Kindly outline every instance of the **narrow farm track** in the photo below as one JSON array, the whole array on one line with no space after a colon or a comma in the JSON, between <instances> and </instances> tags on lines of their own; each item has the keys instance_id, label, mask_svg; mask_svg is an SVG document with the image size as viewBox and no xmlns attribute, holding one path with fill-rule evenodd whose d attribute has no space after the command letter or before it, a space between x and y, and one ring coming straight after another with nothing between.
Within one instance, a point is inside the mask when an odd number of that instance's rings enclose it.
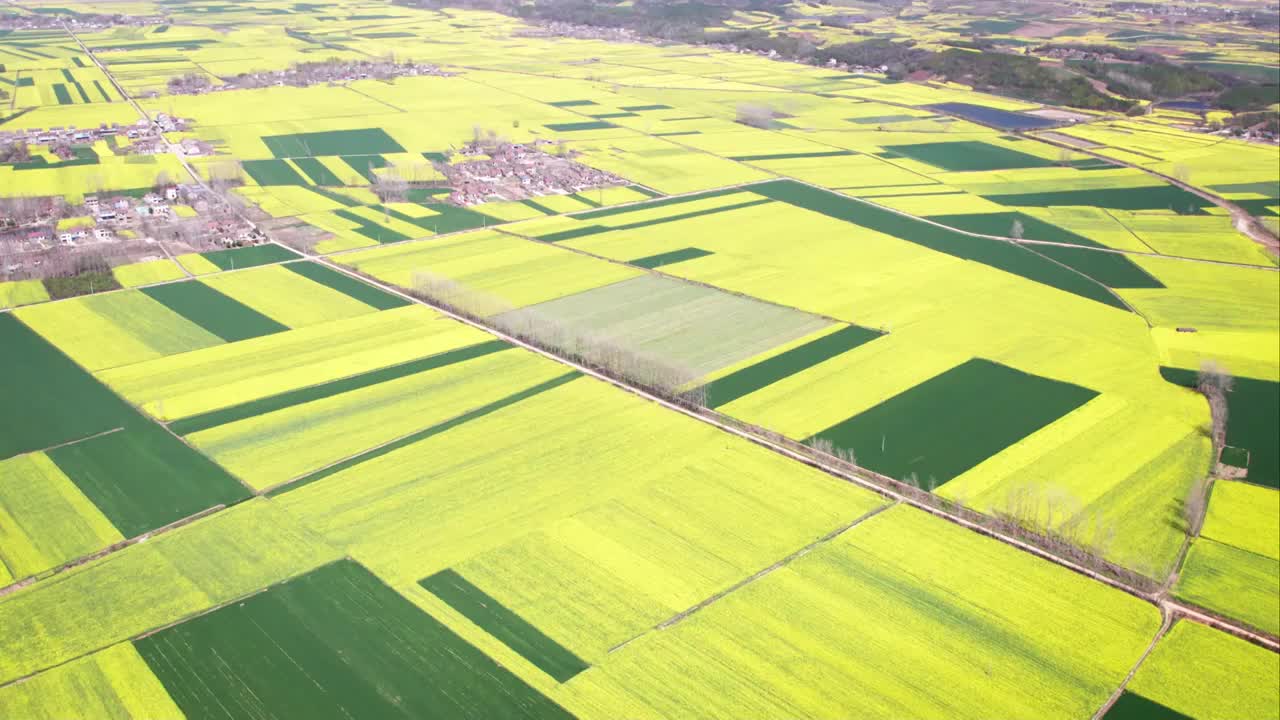
<instances>
[{"instance_id":1,"label":"narrow farm track","mask_svg":"<svg viewBox=\"0 0 1280 720\"><path fill-rule=\"evenodd\" d=\"M1161 605L1162 623L1143 653L1111 696L1093 716L1093 720L1102 720L1122 695L1130 682L1153 651L1159 642L1168 632L1176 618Z\"/></svg>"}]
</instances>

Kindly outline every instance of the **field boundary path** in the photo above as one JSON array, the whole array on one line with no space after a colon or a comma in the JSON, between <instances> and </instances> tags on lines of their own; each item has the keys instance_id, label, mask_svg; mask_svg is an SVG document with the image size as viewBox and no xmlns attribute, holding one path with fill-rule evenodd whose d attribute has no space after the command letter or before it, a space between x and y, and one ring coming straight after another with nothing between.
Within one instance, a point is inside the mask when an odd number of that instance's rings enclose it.
<instances>
[{"instance_id":1,"label":"field boundary path","mask_svg":"<svg viewBox=\"0 0 1280 720\"><path fill-rule=\"evenodd\" d=\"M400 288L362 274L320 255L308 254L309 258L348 276L374 285L387 292L419 305L423 305L455 320L495 336L519 347L570 367L596 379L771 450L790 459L821 470L833 476L876 493L891 500L923 511L1004 543L1141 599L1164 610L1229 633L1280 654L1280 640L1227 619L1210 615L1200 609L1171 600L1159 598L1156 594L1090 569L1006 533L973 522L958 514L922 501L855 473L794 451L766 437L736 427L706 413L698 412L658 396L642 388L603 374L591 368L545 350L497 329L475 321L409 293Z\"/></svg>"},{"instance_id":2,"label":"field boundary path","mask_svg":"<svg viewBox=\"0 0 1280 720\"><path fill-rule=\"evenodd\" d=\"M1145 650L1113 693L1097 712L1092 716L1092 720L1102 720L1113 706L1124 693L1129 683L1137 673L1146 660L1154 650L1161 639L1168 633L1176 619L1165 607L1161 606L1162 623Z\"/></svg>"},{"instance_id":3,"label":"field boundary path","mask_svg":"<svg viewBox=\"0 0 1280 720\"><path fill-rule=\"evenodd\" d=\"M303 256L344 274L365 282L416 304L426 306L446 316L614 386L773 451L792 460L817 468L833 476L878 494L892 501L879 509L905 504L1016 548L1144 600L1154 605L1168 618L1184 618L1219 629L1275 652L1280 652L1280 640L1227 619L1217 617L1193 606L1183 604L1090 569L1001 531L972 522L959 514L923 501L862 475L797 452L765 436L731 425L709 411L699 412L662 398L642 388L614 378L533 345L520 339L412 295L399 288L369 277L312 252L302 251ZM151 122L150 117L132 96L127 93L107 68L73 31L64 25L64 29L107 77L123 98L133 106L141 118ZM1234 217L1244 211L1225 200L1139 166L1129 166L1169 181L1232 211ZM201 189L209 190L208 186L178 148L160 133L163 140ZM977 237L1016 243L1018 239L969 233L893 209L895 213ZM231 209L253 229L258 226L233 204ZM1192 258L1178 258L1183 260L1219 264L1235 264ZM174 524L140 537L140 539L174 528ZM114 547L95 555L94 560L121 548ZM269 237L271 243L297 252L299 251ZM754 575L718 597L751 581ZM1111 252L1126 252L1113 249L1085 248ZM1278 270L1262 266L1243 265L1252 268ZM1110 162L1126 163L1095 155ZM778 566L794 558L788 555ZM219 506L205 512L217 512ZM742 188L756 183L743 183ZM766 573L775 568L767 568L761 573ZM806 91L789 91L812 94Z\"/></svg>"}]
</instances>

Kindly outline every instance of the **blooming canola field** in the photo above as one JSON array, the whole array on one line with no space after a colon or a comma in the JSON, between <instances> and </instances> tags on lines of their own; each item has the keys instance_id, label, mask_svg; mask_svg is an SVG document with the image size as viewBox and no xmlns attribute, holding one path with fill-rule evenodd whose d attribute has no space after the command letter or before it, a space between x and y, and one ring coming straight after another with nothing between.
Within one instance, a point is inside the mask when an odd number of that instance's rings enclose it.
<instances>
[{"instance_id":1,"label":"blooming canola field","mask_svg":"<svg viewBox=\"0 0 1280 720\"><path fill-rule=\"evenodd\" d=\"M1049 131L1030 121L1043 106L947 83L907 82L697 46L548 36L545 28L492 12L363 0L223 4L129 0L111 10L140 21L101 26L87 3L38 1L11 12L64 19L0 35L1 131L183 118L154 155L95 140L67 159L33 144L34 160L0 163L0 198L52 198L76 207L92 193L145 193L157 174L229 197L228 209L263 234L244 247L210 250L156 232L153 256L117 264L71 298L57 281L0 277L0 717L270 718L274 717L629 718L1280 718L1280 524L1280 260L1232 217L1280 218L1280 156L1275 148L1169 129L1151 118L1102 115ZM390 57L428 69L397 77L249 84L248 76ZM605 182L546 189L539 177L458 182L459 172L491 162L516 176L548 158ZM984 111L1028 119L1024 130L984 125Z\"/></svg>"}]
</instances>

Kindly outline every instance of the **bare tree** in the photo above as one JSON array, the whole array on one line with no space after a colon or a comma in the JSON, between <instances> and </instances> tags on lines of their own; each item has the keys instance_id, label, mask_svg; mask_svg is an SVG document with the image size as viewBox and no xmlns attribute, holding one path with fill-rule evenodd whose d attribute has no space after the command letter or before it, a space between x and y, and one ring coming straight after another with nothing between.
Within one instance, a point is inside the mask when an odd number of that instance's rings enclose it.
<instances>
[{"instance_id":1,"label":"bare tree","mask_svg":"<svg viewBox=\"0 0 1280 720\"><path fill-rule=\"evenodd\" d=\"M1197 388L1207 399L1210 407L1212 436L1215 456L1220 453L1225 444L1229 411L1227 395L1233 388L1234 380L1224 367L1211 359L1202 363L1197 382Z\"/></svg>"},{"instance_id":2,"label":"bare tree","mask_svg":"<svg viewBox=\"0 0 1280 720\"><path fill-rule=\"evenodd\" d=\"M736 121L749 126L764 129L773 129L776 125L776 120L779 115L778 111L769 105L757 103L740 103L736 109Z\"/></svg>"}]
</instances>

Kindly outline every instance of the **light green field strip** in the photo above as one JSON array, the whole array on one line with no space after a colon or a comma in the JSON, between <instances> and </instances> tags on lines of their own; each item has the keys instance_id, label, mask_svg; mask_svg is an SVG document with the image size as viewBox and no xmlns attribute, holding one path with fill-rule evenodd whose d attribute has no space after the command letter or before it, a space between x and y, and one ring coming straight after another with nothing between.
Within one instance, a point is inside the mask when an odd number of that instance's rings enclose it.
<instances>
[{"instance_id":1,"label":"light green field strip","mask_svg":"<svg viewBox=\"0 0 1280 720\"><path fill-rule=\"evenodd\" d=\"M645 275L533 306L526 310L536 318L552 320L585 337L605 338L611 343L685 371L690 378L699 377L829 326L832 322L818 316L654 274Z\"/></svg>"},{"instance_id":2,"label":"light green field strip","mask_svg":"<svg viewBox=\"0 0 1280 720\"><path fill-rule=\"evenodd\" d=\"M0 683L58 665L322 565L339 555L267 500L252 500L141 544L133 546L0 599Z\"/></svg>"},{"instance_id":3,"label":"light green field strip","mask_svg":"<svg viewBox=\"0 0 1280 720\"><path fill-rule=\"evenodd\" d=\"M1260 331L1274 333L1280 325L1280 283L1275 272L1268 270L1196 263L1170 259L1142 257L1133 260L1167 286L1165 290L1129 289L1116 291L1145 315L1152 324L1168 327L1190 326L1202 330Z\"/></svg>"},{"instance_id":4,"label":"light green field strip","mask_svg":"<svg viewBox=\"0 0 1280 720\"><path fill-rule=\"evenodd\" d=\"M185 716L172 700L167 691L130 642L125 642L44 672L22 682L0 688L0 716L33 720L58 720L75 717L113 719L182 720Z\"/></svg>"},{"instance_id":5,"label":"light green field strip","mask_svg":"<svg viewBox=\"0 0 1280 720\"><path fill-rule=\"evenodd\" d=\"M190 435L187 439L257 490L290 480L359 452L438 423L564 373L563 366L530 353L511 351L490 355L224 425Z\"/></svg>"},{"instance_id":6,"label":"light green field strip","mask_svg":"<svg viewBox=\"0 0 1280 720\"><path fill-rule=\"evenodd\" d=\"M629 644L568 684L565 695L596 704L605 715L646 718L679 717L693 709L707 717L814 717L1081 718L1097 711L1141 654L1161 622L1156 609L1131 596L917 510L900 505L883 512L788 565L736 591L677 624Z\"/></svg>"},{"instance_id":7,"label":"light green field strip","mask_svg":"<svg viewBox=\"0 0 1280 720\"><path fill-rule=\"evenodd\" d=\"M1270 331L1258 330L1199 330L1194 333L1178 332L1176 327L1155 327L1150 331L1160 353L1161 365L1198 370L1205 361L1212 361L1224 366L1234 375L1280 382L1280 327Z\"/></svg>"},{"instance_id":8,"label":"light green field strip","mask_svg":"<svg viewBox=\"0 0 1280 720\"><path fill-rule=\"evenodd\" d=\"M1240 482L1222 480L1215 483L1201 535L1208 538L1274 559L1280 559L1280 492L1274 489Z\"/></svg>"},{"instance_id":9,"label":"light green field strip","mask_svg":"<svg viewBox=\"0 0 1280 720\"><path fill-rule=\"evenodd\" d=\"M1280 664L1275 653L1205 626L1182 620L1160 641L1129 684L1128 689L1196 720L1274 720L1280 717L1280 703L1275 702L1280 688Z\"/></svg>"},{"instance_id":10,"label":"light green field strip","mask_svg":"<svg viewBox=\"0 0 1280 720\"><path fill-rule=\"evenodd\" d=\"M635 496L636 505L667 527L659 509L669 496L646 488L661 477L688 489L684 501L669 500L671 507L684 507L691 535L687 548L708 531L727 532L725 525L692 517L695 508L710 509L693 498L724 497L726 511L738 507L754 538L741 538L739 551L789 545L777 537L794 539L856 517L857 498L846 506L811 488L827 479L795 464L770 462L768 453L725 439L712 428L584 377L278 497L276 501L394 584L411 583L609 502ZM732 478L743 474L743 494L772 482L795 489L775 488L782 515L793 518L791 492L824 501L803 503L815 523L797 531L792 520L780 520L777 529L764 520L748 521L748 517L769 518L767 499L754 516L747 512L749 501L736 502L705 477ZM607 523L598 516L585 526L608 536ZM634 555L644 556L641 522ZM831 494L850 493L854 489L836 483ZM650 538L664 538L664 530L652 526ZM734 550L722 550L725 558L735 558ZM610 572L627 573L625 569L610 565ZM713 569L725 566L711 560Z\"/></svg>"},{"instance_id":11,"label":"light green field strip","mask_svg":"<svg viewBox=\"0 0 1280 720\"><path fill-rule=\"evenodd\" d=\"M1185 561L1174 594L1177 598L1209 609L1219 614L1242 621L1273 635L1280 635L1280 561L1271 556L1258 554L1203 537L1194 541Z\"/></svg>"},{"instance_id":12,"label":"light green field strip","mask_svg":"<svg viewBox=\"0 0 1280 720\"><path fill-rule=\"evenodd\" d=\"M0 564L13 579L20 579L94 552L123 539L122 535L65 474L44 453L34 453L0 461Z\"/></svg>"},{"instance_id":13,"label":"light green field strip","mask_svg":"<svg viewBox=\"0 0 1280 720\"><path fill-rule=\"evenodd\" d=\"M133 287L180 279L187 276L174 261L167 259L160 259L117 266L112 269L113 274L123 287Z\"/></svg>"},{"instance_id":14,"label":"light green field strip","mask_svg":"<svg viewBox=\"0 0 1280 720\"><path fill-rule=\"evenodd\" d=\"M130 290L80 298L22 309L14 313L24 322L88 370L94 371L126 365L223 344L223 340L140 292Z\"/></svg>"},{"instance_id":15,"label":"light green field strip","mask_svg":"<svg viewBox=\"0 0 1280 720\"><path fill-rule=\"evenodd\" d=\"M885 499L793 465L790 461L756 448L736 444L729 448L708 448L698 453L683 471L560 520L503 547L464 562L454 569L494 598L590 663L605 662L611 649L651 629L885 504Z\"/></svg>"},{"instance_id":16,"label":"light green field strip","mask_svg":"<svg viewBox=\"0 0 1280 720\"><path fill-rule=\"evenodd\" d=\"M161 420L173 420L392 365L490 339L487 334L438 315L428 308L411 305L202 350L102 373L101 378L114 389Z\"/></svg>"},{"instance_id":17,"label":"light green field strip","mask_svg":"<svg viewBox=\"0 0 1280 720\"><path fill-rule=\"evenodd\" d=\"M239 302L291 328L300 328L324 322L343 319L374 312L374 308L351 297L320 284L278 265L272 265L237 272L225 273L203 280L209 286Z\"/></svg>"},{"instance_id":18,"label":"light green field strip","mask_svg":"<svg viewBox=\"0 0 1280 720\"><path fill-rule=\"evenodd\" d=\"M220 272L221 268L198 253L193 253L176 256L175 260L187 270L194 275L201 275Z\"/></svg>"},{"instance_id":19,"label":"light green field strip","mask_svg":"<svg viewBox=\"0 0 1280 720\"><path fill-rule=\"evenodd\" d=\"M388 283L411 289L422 282L422 274L458 283L468 297L482 297L485 314L530 305L598 287L639 275L641 270L588 257L563 249L492 231L479 231L439 240L425 240L337 256L336 260Z\"/></svg>"},{"instance_id":20,"label":"light green field strip","mask_svg":"<svg viewBox=\"0 0 1280 720\"><path fill-rule=\"evenodd\" d=\"M940 495L961 501L980 512L1013 514L1037 526L1049 525L1072 533L1076 540L1098 549L1105 549L1112 557L1153 577L1168 574L1182 544L1182 532L1172 525L1167 497L1188 491L1192 482L1209 471L1212 447L1201 431L1199 409L1193 404L1153 419L1147 404L1114 394L1105 394L955 478L937 491ZM1121 433L1129 440L1125 444L1108 441ZM1084 455L1092 459L1088 464L1079 461Z\"/></svg>"},{"instance_id":21,"label":"light green field strip","mask_svg":"<svg viewBox=\"0 0 1280 720\"><path fill-rule=\"evenodd\" d=\"M0 309L14 307L42 302L49 300L49 296L42 282L38 280L21 280L15 281L0 282Z\"/></svg>"}]
</instances>

